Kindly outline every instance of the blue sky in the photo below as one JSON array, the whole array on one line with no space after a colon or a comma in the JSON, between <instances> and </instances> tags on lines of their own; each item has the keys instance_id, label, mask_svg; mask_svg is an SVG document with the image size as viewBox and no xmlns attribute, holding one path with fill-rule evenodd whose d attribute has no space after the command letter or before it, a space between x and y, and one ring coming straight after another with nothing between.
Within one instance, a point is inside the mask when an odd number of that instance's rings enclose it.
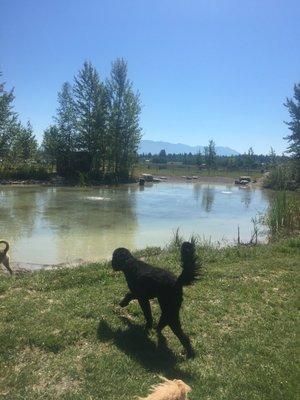
<instances>
[{"instance_id":1,"label":"blue sky","mask_svg":"<svg viewBox=\"0 0 300 400\"><path fill-rule=\"evenodd\" d=\"M16 96L15 107L24 123L29 119L33 125L36 135L40 140L43 130L51 123L57 104L57 93L64 81L71 81L85 60L91 60L104 79L108 76L112 60L122 56L128 61L129 75L136 89L140 91L143 104L141 120L145 139L179 142L194 145L207 143L211 137L218 145L228 146L244 153L251 145L256 153L268 153L271 145L280 154L286 147L286 143L282 138L288 131L282 120L288 120L287 110L282 106L286 96L291 97L293 84L300 81L300 2L294 0L99 0L13 0L0 0L0 67L8 88L14 86Z\"/></svg>"}]
</instances>

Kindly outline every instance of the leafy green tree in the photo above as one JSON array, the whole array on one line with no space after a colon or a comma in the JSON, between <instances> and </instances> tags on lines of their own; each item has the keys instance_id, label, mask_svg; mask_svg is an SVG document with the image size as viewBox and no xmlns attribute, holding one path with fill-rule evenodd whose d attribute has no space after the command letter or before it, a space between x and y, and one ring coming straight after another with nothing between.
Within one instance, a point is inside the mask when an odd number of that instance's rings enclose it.
<instances>
[{"instance_id":1,"label":"leafy green tree","mask_svg":"<svg viewBox=\"0 0 300 400\"><path fill-rule=\"evenodd\" d=\"M85 62L83 67L75 78L74 91L78 133L79 137L80 149L89 153L92 159L91 170L98 171L105 168L105 164L107 144L107 130L108 108L108 101L106 88L100 81L99 74L90 62Z\"/></svg>"},{"instance_id":2,"label":"leafy green tree","mask_svg":"<svg viewBox=\"0 0 300 400\"><path fill-rule=\"evenodd\" d=\"M203 163L203 159L201 151L199 150L197 154L196 155L196 161L195 161L197 166L200 167L201 167L202 163Z\"/></svg>"},{"instance_id":3,"label":"leafy green tree","mask_svg":"<svg viewBox=\"0 0 300 400\"><path fill-rule=\"evenodd\" d=\"M205 162L209 169L215 168L216 158L215 144L213 140L209 140L209 143L207 147L205 147Z\"/></svg>"},{"instance_id":4,"label":"leafy green tree","mask_svg":"<svg viewBox=\"0 0 300 400\"><path fill-rule=\"evenodd\" d=\"M292 133L284 138L289 142L288 151L292 156L293 158L293 164L292 168L293 172L293 179L295 179L299 187L300 181L300 83L294 85L294 99L287 99L285 104L284 104L287 108L291 119L289 122L285 122Z\"/></svg>"},{"instance_id":5,"label":"leafy green tree","mask_svg":"<svg viewBox=\"0 0 300 400\"><path fill-rule=\"evenodd\" d=\"M141 130L139 122L139 118L141 110L140 99L139 94L133 92L132 84L127 77L127 63L122 59L117 59L112 65L110 80L107 83L107 87L109 99L109 131L108 131L110 143L111 166L113 174L116 179L128 179L133 165L137 159L138 146L141 138Z\"/></svg>"},{"instance_id":6,"label":"leafy green tree","mask_svg":"<svg viewBox=\"0 0 300 400\"><path fill-rule=\"evenodd\" d=\"M67 167L67 173L70 173L72 166L72 154L77 150L78 142L78 137L76 127L76 117L75 106L73 96L73 89L69 82L65 82L62 86L61 90L58 94L58 106L56 116L54 119L58 130L58 136L57 141L60 145L60 151L58 155L64 159L64 162Z\"/></svg>"},{"instance_id":7,"label":"leafy green tree","mask_svg":"<svg viewBox=\"0 0 300 400\"><path fill-rule=\"evenodd\" d=\"M293 157L299 161L300 159L300 84L294 84L294 99L287 99L285 105L288 109L291 120L290 122L285 122L292 133L284 138L289 142L288 152L292 154Z\"/></svg>"},{"instance_id":8,"label":"leafy green tree","mask_svg":"<svg viewBox=\"0 0 300 400\"><path fill-rule=\"evenodd\" d=\"M272 166L275 166L276 164L276 153L274 149L273 148L272 146L270 149L269 155L268 155L269 157L269 161Z\"/></svg>"},{"instance_id":9,"label":"leafy green tree","mask_svg":"<svg viewBox=\"0 0 300 400\"><path fill-rule=\"evenodd\" d=\"M166 152L165 149L162 149L159 154L159 157L164 158L166 158L167 154L166 156Z\"/></svg>"},{"instance_id":10,"label":"leafy green tree","mask_svg":"<svg viewBox=\"0 0 300 400\"><path fill-rule=\"evenodd\" d=\"M62 86L61 90L58 94L58 103L57 114L55 120L59 131L62 148L62 151L66 153L72 152L76 150L77 146L76 118L75 105L73 97L73 91L72 87L69 82L65 82Z\"/></svg>"},{"instance_id":11,"label":"leafy green tree","mask_svg":"<svg viewBox=\"0 0 300 400\"><path fill-rule=\"evenodd\" d=\"M254 152L252 147L250 147L246 155L245 156L244 163L245 161L245 167L249 169L254 167L255 161L255 157Z\"/></svg>"},{"instance_id":12,"label":"leafy green tree","mask_svg":"<svg viewBox=\"0 0 300 400\"><path fill-rule=\"evenodd\" d=\"M165 149L162 149L159 154L158 156L159 160L159 163L167 163L167 157Z\"/></svg>"},{"instance_id":13,"label":"leafy green tree","mask_svg":"<svg viewBox=\"0 0 300 400\"><path fill-rule=\"evenodd\" d=\"M56 125L52 125L44 131L42 145L42 150L44 157L45 161L51 165L52 171L54 170L54 166L56 165L58 158L61 153L62 146L60 133L59 130Z\"/></svg>"},{"instance_id":14,"label":"leafy green tree","mask_svg":"<svg viewBox=\"0 0 300 400\"><path fill-rule=\"evenodd\" d=\"M226 157L227 159L227 167L231 170L235 169L237 165L237 161L236 163L237 157L233 156Z\"/></svg>"},{"instance_id":15,"label":"leafy green tree","mask_svg":"<svg viewBox=\"0 0 300 400\"><path fill-rule=\"evenodd\" d=\"M16 113L13 109L13 104L14 98L13 90L7 91L5 89L5 83L0 83L0 159L4 160L8 158L9 153L12 143L12 141L16 134L18 128L17 117ZM3 75L0 71L0 77Z\"/></svg>"},{"instance_id":16,"label":"leafy green tree","mask_svg":"<svg viewBox=\"0 0 300 400\"><path fill-rule=\"evenodd\" d=\"M157 156L154 156L152 160L153 163L162 164L168 163L167 162L167 155L165 149L162 149Z\"/></svg>"},{"instance_id":17,"label":"leafy green tree","mask_svg":"<svg viewBox=\"0 0 300 400\"><path fill-rule=\"evenodd\" d=\"M19 128L14 138L12 145L12 149L11 154L16 163L23 164L28 164L32 163L35 159L37 152L37 141L33 132L32 126L29 121L26 127L24 127L19 123Z\"/></svg>"}]
</instances>

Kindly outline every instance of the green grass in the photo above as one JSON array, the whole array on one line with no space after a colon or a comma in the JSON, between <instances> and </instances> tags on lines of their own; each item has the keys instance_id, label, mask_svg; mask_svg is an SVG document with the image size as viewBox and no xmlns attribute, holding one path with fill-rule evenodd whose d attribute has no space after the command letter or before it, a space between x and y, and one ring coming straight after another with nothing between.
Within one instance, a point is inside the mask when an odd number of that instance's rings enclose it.
<instances>
[{"instance_id":1,"label":"green grass","mask_svg":"<svg viewBox=\"0 0 300 400\"><path fill-rule=\"evenodd\" d=\"M289 192L279 191L270 205L267 213L265 217L265 221L268 226L270 231L271 237L275 238L281 235L288 235L300 231L300 195Z\"/></svg>"},{"instance_id":2,"label":"green grass","mask_svg":"<svg viewBox=\"0 0 300 400\"><path fill-rule=\"evenodd\" d=\"M153 165L149 166L140 164L135 167L134 174L136 176L140 176L142 173L146 173L155 175L180 177L181 176L194 176L192 175L207 177L226 177L234 179L244 175L248 175L252 177L252 179L259 179L262 175L258 170L252 171L238 170L234 171L218 170L200 170L195 166L184 166L186 165L178 166L167 166L166 168L160 169L158 165L157 167Z\"/></svg>"},{"instance_id":3,"label":"green grass","mask_svg":"<svg viewBox=\"0 0 300 400\"><path fill-rule=\"evenodd\" d=\"M194 286L185 289L182 317L183 327L190 336L198 355L192 360L186 360L182 353L181 345L170 331L166 328L167 348L157 348L157 339L154 329L148 336L142 331L143 317L138 305L133 302L123 310L117 304L127 289L123 274L113 273L108 264L94 264L72 269L46 271L10 278L2 275L0 281L0 398L13 400L30 399L115 400L133 399L135 395L145 395L152 384L159 382L158 374L171 378L184 379L193 389L190 400L297 399L297 368L296 326L298 319L296 297L299 280L300 238L295 237L271 244L253 247L245 246L221 249L199 246L198 251L206 270L203 279ZM167 250L147 249L137 254L157 265L161 265L178 273L178 250L172 246ZM159 312L158 305L153 301L154 316L157 322Z\"/></svg>"}]
</instances>

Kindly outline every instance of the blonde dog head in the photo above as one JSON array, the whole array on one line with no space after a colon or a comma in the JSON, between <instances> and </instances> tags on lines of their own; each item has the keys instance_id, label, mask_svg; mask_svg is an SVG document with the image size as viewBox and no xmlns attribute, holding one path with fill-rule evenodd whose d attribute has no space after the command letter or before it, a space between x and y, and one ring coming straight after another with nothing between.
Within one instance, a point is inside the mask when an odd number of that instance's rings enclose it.
<instances>
[{"instance_id":1,"label":"blonde dog head","mask_svg":"<svg viewBox=\"0 0 300 400\"><path fill-rule=\"evenodd\" d=\"M181 380L169 380L165 378L160 377L164 382L152 388L152 392L145 398L138 397L139 400L187 400L187 395L192 389L186 384Z\"/></svg>"}]
</instances>

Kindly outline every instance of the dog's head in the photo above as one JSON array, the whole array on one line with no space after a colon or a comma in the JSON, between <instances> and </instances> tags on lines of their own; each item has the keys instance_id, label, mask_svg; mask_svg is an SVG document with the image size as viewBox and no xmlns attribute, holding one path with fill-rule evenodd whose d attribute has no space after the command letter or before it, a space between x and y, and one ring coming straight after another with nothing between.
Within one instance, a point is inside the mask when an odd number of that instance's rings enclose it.
<instances>
[{"instance_id":1,"label":"dog's head","mask_svg":"<svg viewBox=\"0 0 300 400\"><path fill-rule=\"evenodd\" d=\"M131 267L130 266L133 260L133 257L129 250L125 248L118 248L113 252L112 261L112 267L114 271L124 271Z\"/></svg>"},{"instance_id":2,"label":"dog's head","mask_svg":"<svg viewBox=\"0 0 300 400\"><path fill-rule=\"evenodd\" d=\"M174 381L177 385L179 390L182 397L180 398L185 399L186 397L184 396L192 390L190 386L185 383L181 380L175 379Z\"/></svg>"}]
</instances>

